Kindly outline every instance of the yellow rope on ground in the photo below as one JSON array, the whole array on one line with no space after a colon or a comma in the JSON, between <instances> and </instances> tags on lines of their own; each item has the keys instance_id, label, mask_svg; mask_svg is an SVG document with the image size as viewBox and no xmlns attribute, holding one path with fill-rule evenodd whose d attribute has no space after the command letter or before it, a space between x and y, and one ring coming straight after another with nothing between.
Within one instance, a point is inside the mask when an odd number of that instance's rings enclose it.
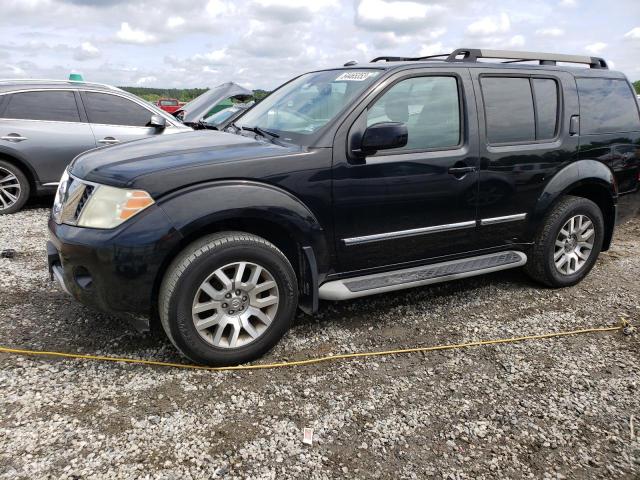
<instances>
[{"instance_id":1,"label":"yellow rope on ground","mask_svg":"<svg viewBox=\"0 0 640 480\"><path fill-rule=\"evenodd\" d=\"M225 367L212 367L139 359L81 354L0 347L0 352L17 354L19 355L48 356L65 358L112 362L201 370L218 371L231 371L269 369L317 364L330 361L379 356L458 349L486 345L506 344L531 340L536 340L590 333L618 331L629 327L633 328L624 318L619 325L611 327L600 327L526 336L469 342L464 343L379 351L342 354L313 358L304 360L250 365L244 365Z\"/></svg>"}]
</instances>

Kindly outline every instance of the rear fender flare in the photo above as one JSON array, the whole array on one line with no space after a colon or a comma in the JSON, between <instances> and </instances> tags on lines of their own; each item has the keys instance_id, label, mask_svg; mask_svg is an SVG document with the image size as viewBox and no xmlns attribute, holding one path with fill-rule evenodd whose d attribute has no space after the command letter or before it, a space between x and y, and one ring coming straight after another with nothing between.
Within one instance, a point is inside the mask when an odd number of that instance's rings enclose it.
<instances>
[{"instance_id":1,"label":"rear fender flare","mask_svg":"<svg viewBox=\"0 0 640 480\"><path fill-rule=\"evenodd\" d=\"M533 240L539 226L547 214L559 199L577 188L585 186L596 186L607 192L611 200L612 211L603 212L605 218L609 217L613 219L605 235L610 239L615 221L615 207L618 196L614 174L608 167L599 161L591 160L580 160L572 163L557 172L547 184L538 201L534 211L529 219L526 235L527 240Z\"/></svg>"}]
</instances>

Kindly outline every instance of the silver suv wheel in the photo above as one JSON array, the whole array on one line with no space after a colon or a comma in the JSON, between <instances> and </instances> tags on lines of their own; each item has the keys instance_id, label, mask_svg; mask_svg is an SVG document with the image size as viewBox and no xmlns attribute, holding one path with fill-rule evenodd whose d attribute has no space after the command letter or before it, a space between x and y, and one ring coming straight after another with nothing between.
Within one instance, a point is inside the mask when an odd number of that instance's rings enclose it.
<instances>
[{"instance_id":1,"label":"silver suv wheel","mask_svg":"<svg viewBox=\"0 0 640 480\"><path fill-rule=\"evenodd\" d=\"M21 187L19 180L12 172L7 169L0 166L0 210L8 209L16 204L20 197Z\"/></svg>"},{"instance_id":2,"label":"silver suv wheel","mask_svg":"<svg viewBox=\"0 0 640 480\"><path fill-rule=\"evenodd\" d=\"M593 249L595 237L595 229L592 221L587 215L575 215L568 220L563 226L558 234L555 243L554 258L555 266L560 273L566 275L571 275L581 270L587 262Z\"/></svg>"},{"instance_id":3,"label":"silver suv wheel","mask_svg":"<svg viewBox=\"0 0 640 480\"><path fill-rule=\"evenodd\" d=\"M275 317L278 309L279 299L278 287L271 273L265 267L249 262L234 262L217 269L199 286L194 298L192 308L192 316L195 328L204 340L215 347L224 348L239 348L251 343L263 335Z\"/></svg>"}]
</instances>

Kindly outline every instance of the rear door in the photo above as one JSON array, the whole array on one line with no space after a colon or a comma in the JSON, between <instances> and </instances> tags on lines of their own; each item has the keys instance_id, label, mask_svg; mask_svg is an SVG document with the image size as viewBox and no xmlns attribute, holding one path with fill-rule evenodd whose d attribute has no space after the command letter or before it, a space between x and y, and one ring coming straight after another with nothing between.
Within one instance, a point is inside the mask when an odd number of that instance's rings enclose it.
<instances>
[{"instance_id":1,"label":"rear door","mask_svg":"<svg viewBox=\"0 0 640 480\"><path fill-rule=\"evenodd\" d=\"M165 131L154 127L147 126L154 112L139 103L120 95L109 93L89 91L82 91L81 95L86 113L97 142L99 146L108 145L161 134Z\"/></svg>"},{"instance_id":2,"label":"rear door","mask_svg":"<svg viewBox=\"0 0 640 480\"><path fill-rule=\"evenodd\" d=\"M91 129L81 114L77 102L77 91L59 89L61 90L37 90L12 93L2 103L0 111L0 150L20 158L31 166L41 184L54 184L58 182L65 168L75 156L96 146L95 140Z\"/></svg>"},{"instance_id":3,"label":"rear door","mask_svg":"<svg viewBox=\"0 0 640 480\"><path fill-rule=\"evenodd\" d=\"M478 247L484 248L508 245L523 239L527 224L548 181L561 169L577 158L579 136L569 132L570 117L579 113L575 81L569 73L550 70L471 68L471 72L475 86L480 128L480 163L479 188L477 201L479 223Z\"/></svg>"}]
</instances>

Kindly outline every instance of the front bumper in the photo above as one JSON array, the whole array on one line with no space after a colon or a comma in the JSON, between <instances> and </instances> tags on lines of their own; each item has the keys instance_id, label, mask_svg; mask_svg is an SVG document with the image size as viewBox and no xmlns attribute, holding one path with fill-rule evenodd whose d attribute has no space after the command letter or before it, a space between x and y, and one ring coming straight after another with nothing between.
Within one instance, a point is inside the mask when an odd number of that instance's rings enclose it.
<instances>
[{"instance_id":1,"label":"front bumper","mask_svg":"<svg viewBox=\"0 0 640 480\"><path fill-rule=\"evenodd\" d=\"M159 274L167 261L171 252L177 247L182 237L173 227L162 209L154 205L116 229L108 230L85 228L55 223L51 218L48 223L50 240L47 244L47 255L50 274L66 292L85 305L110 313L148 314L152 311L154 290Z\"/></svg>"}]
</instances>

